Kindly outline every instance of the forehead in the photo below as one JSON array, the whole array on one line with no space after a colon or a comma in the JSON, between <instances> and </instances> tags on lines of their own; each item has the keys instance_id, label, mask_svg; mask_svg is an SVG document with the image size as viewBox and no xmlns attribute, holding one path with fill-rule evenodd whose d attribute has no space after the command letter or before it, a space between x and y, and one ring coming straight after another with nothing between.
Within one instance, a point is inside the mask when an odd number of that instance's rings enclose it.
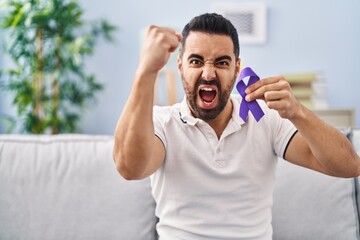
<instances>
[{"instance_id":1,"label":"forehead","mask_svg":"<svg viewBox=\"0 0 360 240\"><path fill-rule=\"evenodd\" d=\"M234 46L232 40L230 36L216 34L212 34L200 32L191 31L188 36L185 43L184 56L192 54L197 54L206 58L218 57L222 55L228 55L232 56L236 54L234 54Z\"/></svg>"}]
</instances>

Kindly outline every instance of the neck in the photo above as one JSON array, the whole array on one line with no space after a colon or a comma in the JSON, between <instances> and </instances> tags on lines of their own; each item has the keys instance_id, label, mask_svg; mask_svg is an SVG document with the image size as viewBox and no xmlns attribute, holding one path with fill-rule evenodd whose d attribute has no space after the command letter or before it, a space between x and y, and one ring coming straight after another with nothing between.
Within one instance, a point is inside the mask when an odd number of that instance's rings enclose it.
<instances>
[{"instance_id":1,"label":"neck","mask_svg":"<svg viewBox=\"0 0 360 240\"><path fill-rule=\"evenodd\" d=\"M206 121L214 130L216 133L219 140L221 136L228 123L232 116L233 109L233 105L231 99L229 98L227 103L224 109L223 110L215 119Z\"/></svg>"}]
</instances>

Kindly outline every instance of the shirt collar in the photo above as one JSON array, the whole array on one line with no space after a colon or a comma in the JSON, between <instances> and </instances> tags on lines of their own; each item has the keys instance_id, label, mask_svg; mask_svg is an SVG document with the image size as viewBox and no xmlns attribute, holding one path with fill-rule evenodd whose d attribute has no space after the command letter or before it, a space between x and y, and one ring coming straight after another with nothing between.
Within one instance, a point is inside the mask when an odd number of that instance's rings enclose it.
<instances>
[{"instance_id":1,"label":"shirt collar","mask_svg":"<svg viewBox=\"0 0 360 240\"><path fill-rule=\"evenodd\" d=\"M185 96L180 104L180 109L179 113L181 121L190 125L194 126L197 122L202 120L194 117L193 116L190 109L187 104L186 96Z\"/></svg>"},{"instance_id":2,"label":"shirt collar","mask_svg":"<svg viewBox=\"0 0 360 240\"><path fill-rule=\"evenodd\" d=\"M239 96L241 95L232 94L231 93L230 98L233 104L232 119L240 128L243 124L247 123L240 117L240 108L241 102L244 100Z\"/></svg>"}]
</instances>

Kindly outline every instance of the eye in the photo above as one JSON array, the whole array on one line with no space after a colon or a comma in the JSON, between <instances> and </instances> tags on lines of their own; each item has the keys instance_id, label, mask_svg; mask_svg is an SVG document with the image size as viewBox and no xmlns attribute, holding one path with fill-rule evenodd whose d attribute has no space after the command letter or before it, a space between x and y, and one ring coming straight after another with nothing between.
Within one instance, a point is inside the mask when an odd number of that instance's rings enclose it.
<instances>
[{"instance_id":1,"label":"eye","mask_svg":"<svg viewBox=\"0 0 360 240\"><path fill-rule=\"evenodd\" d=\"M197 66L201 66L202 65L202 61L201 61L197 59L191 59L189 62L189 64L195 67Z\"/></svg>"},{"instance_id":2,"label":"eye","mask_svg":"<svg viewBox=\"0 0 360 240\"><path fill-rule=\"evenodd\" d=\"M216 66L222 68L226 68L230 66L230 62L223 60L221 61L216 62Z\"/></svg>"}]
</instances>

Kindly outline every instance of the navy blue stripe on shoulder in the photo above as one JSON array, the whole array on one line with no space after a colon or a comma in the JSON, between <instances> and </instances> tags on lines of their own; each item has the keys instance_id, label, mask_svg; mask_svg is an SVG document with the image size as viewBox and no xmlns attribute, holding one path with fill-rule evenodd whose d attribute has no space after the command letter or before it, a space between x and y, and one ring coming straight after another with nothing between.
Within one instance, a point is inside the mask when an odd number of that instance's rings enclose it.
<instances>
[{"instance_id":1,"label":"navy blue stripe on shoulder","mask_svg":"<svg viewBox=\"0 0 360 240\"><path fill-rule=\"evenodd\" d=\"M283 159L285 159L286 152L290 143L295 135L296 135L297 132L298 134L298 130L296 130L290 138L285 148L283 155Z\"/></svg>"}]
</instances>

